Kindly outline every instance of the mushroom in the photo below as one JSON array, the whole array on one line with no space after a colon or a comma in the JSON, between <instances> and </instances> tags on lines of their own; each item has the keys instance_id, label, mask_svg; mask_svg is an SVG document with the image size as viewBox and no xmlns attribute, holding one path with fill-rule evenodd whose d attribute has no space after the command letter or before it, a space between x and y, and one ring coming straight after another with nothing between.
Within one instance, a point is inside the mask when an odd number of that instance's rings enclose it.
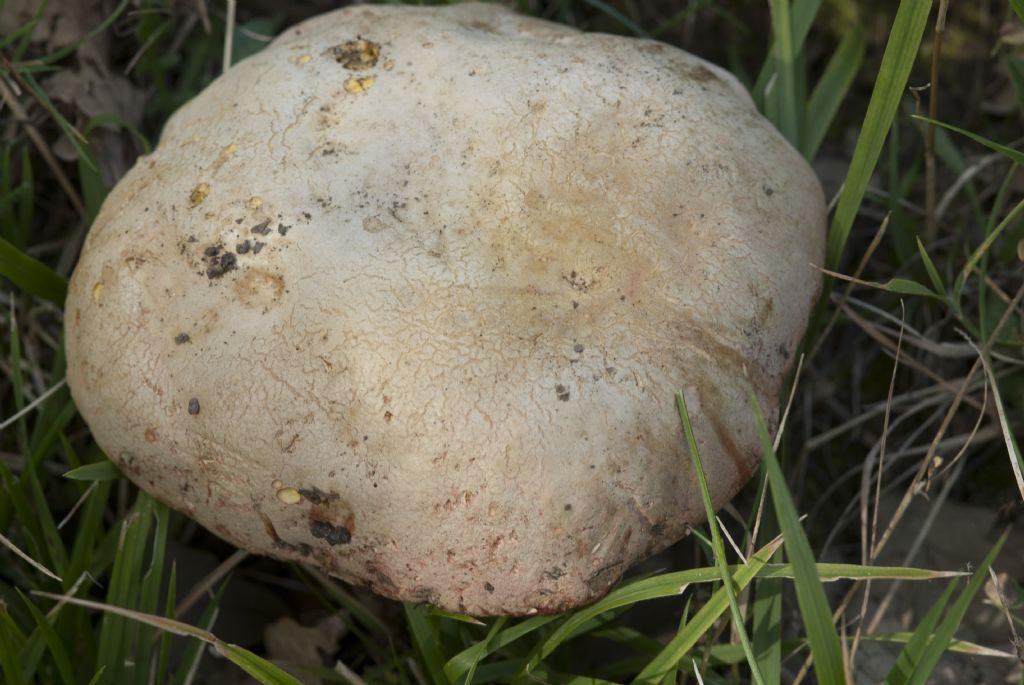
<instances>
[{"instance_id":1,"label":"mushroom","mask_svg":"<svg viewBox=\"0 0 1024 685\"><path fill-rule=\"evenodd\" d=\"M326 14L287 30L263 51L235 66L170 118L157 150L140 160L110 194L88 237L66 301L68 380L79 408L101 447L139 486L242 549L310 564L387 596L477 615L552 613L570 609L604 595L632 564L682 538L705 515L673 398L680 388L687 399L716 507L732 497L757 468L759 448L747 392L749 386L770 416L819 289L825 213L822 189L808 165L760 115L736 79L712 64L659 42L580 32L486 4L446 7L355 6Z\"/></svg>"}]
</instances>

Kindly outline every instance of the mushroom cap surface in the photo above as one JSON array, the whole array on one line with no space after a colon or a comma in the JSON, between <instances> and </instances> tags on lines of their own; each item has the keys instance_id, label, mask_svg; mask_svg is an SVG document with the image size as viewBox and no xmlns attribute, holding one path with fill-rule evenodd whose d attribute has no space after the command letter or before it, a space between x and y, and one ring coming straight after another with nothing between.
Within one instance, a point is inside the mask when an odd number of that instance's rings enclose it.
<instances>
[{"instance_id":1,"label":"mushroom cap surface","mask_svg":"<svg viewBox=\"0 0 1024 685\"><path fill-rule=\"evenodd\" d=\"M631 564L673 543L705 516L674 400L677 389L687 398L715 506L723 505L750 477L760 457L747 384L769 417L777 411L779 390L819 289L825 218L822 188L808 165L761 116L734 77L707 62L659 42L580 32L487 5L465 4L445 8L357 6L325 14L287 30L263 51L233 67L170 118L157 150L137 163L105 200L73 276L66 309L68 380L76 403L102 449L141 487L242 549L310 564L384 595L478 615L548 613L570 609L606 594Z\"/></svg>"}]
</instances>

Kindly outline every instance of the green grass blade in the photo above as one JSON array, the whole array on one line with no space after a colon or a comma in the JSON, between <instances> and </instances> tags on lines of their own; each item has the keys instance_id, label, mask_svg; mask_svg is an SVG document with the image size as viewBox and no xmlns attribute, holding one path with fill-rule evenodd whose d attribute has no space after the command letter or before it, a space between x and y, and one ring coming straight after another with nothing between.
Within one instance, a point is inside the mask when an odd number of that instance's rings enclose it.
<instances>
[{"instance_id":1,"label":"green grass blade","mask_svg":"<svg viewBox=\"0 0 1024 685\"><path fill-rule=\"evenodd\" d=\"M84 145L87 154L78 155L77 162L80 192L86 211L86 219L90 224L95 221L104 200L108 192L97 165L94 161L96 157L93 151L93 146L91 142Z\"/></svg>"},{"instance_id":2,"label":"green grass blade","mask_svg":"<svg viewBox=\"0 0 1024 685\"><path fill-rule=\"evenodd\" d=\"M538 654L530 655L534 665L538 664L587 622L603 614L642 602L680 595L693 583L708 583L720 580L720 570L714 567L704 567L625 582L601 600L562 618L558 626L542 643ZM457 682L472 664L530 634L559 618L554 616L537 616L502 630L492 640L475 644L452 657L445 666L445 673L452 682ZM818 577L824 582L859 579L926 581L957 576L960 572L898 567L864 566L852 564L819 563L815 566ZM792 564L773 564L763 563L758 574L759 580L783 580L796 578ZM779 546L777 541L762 548L757 554L768 560ZM738 564L727 567L734 577L745 568Z\"/></svg>"},{"instance_id":3,"label":"green grass blade","mask_svg":"<svg viewBox=\"0 0 1024 685\"><path fill-rule=\"evenodd\" d=\"M808 99L800 140L800 151L806 159L813 159L820 147L826 134L851 86L864 58L866 43L862 27L858 24L845 34L829 61L822 75Z\"/></svg>"},{"instance_id":4,"label":"green grass blade","mask_svg":"<svg viewBox=\"0 0 1024 685\"><path fill-rule=\"evenodd\" d=\"M651 35L617 9L603 0L582 0L588 5L605 14L620 24L634 35L640 38L650 39Z\"/></svg>"},{"instance_id":5,"label":"green grass blade","mask_svg":"<svg viewBox=\"0 0 1024 685\"><path fill-rule=\"evenodd\" d=\"M302 685L301 681L278 667L247 650L238 646L218 640L213 644L217 652L237 665L263 685Z\"/></svg>"},{"instance_id":6,"label":"green grass blade","mask_svg":"<svg viewBox=\"0 0 1024 685\"><path fill-rule=\"evenodd\" d=\"M757 578L754 587L754 598L751 609L752 615L752 637L755 654L767 685L779 685L781 674L782 650L782 579L767 578L762 575ZM762 538L770 538L779 532L771 500L764 492L765 500L760 532ZM766 478L763 464L761 470ZM782 557L781 551L776 555Z\"/></svg>"},{"instance_id":7,"label":"green grass blade","mask_svg":"<svg viewBox=\"0 0 1024 685\"><path fill-rule=\"evenodd\" d=\"M924 649L911 677L908 681L908 685L925 685L953 637L954 633L961 623L976 593L981 589L988 577L988 569L1000 552L1009 535L1008 529L998 540L971 578L964 590L953 605Z\"/></svg>"},{"instance_id":8,"label":"green grass blade","mask_svg":"<svg viewBox=\"0 0 1024 685\"><path fill-rule=\"evenodd\" d=\"M75 685L76 681L71 661L64 643L51 624L48 618L36 607L32 601L19 591L18 594L35 621L42 637L45 641L52 657L53 663L62 682L66 685Z\"/></svg>"},{"instance_id":9,"label":"green grass blade","mask_svg":"<svg viewBox=\"0 0 1024 685\"><path fill-rule=\"evenodd\" d=\"M122 525L121 536L110 578L106 600L108 605L133 611L137 602L141 581L143 557L152 521L153 499L141 491L137 497L135 506ZM139 665L126 665L126 656L134 653L134 642L135 632L130 630L127 617L119 612L108 611L103 617L101 627L97 658L99 664L107 666L103 682L119 685L132 680L134 675L131 671Z\"/></svg>"},{"instance_id":10,"label":"green grass blade","mask_svg":"<svg viewBox=\"0 0 1024 685\"><path fill-rule=\"evenodd\" d=\"M478 618L466 614L448 611L435 607L429 607L428 614L433 617L436 617L470 625L482 626L487 625Z\"/></svg>"},{"instance_id":11,"label":"green grass blade","mask_svg":"<svg viewBox=\"0 0 1024 685\"><path fill-rule=\"evenodd\" d=\"M64 473L63 477L71 480L86 481L102 481L119 480L123 478L122 472L108 458L101 461L84 465L70 470Z\"/></svg>"},{"instance_id":12,"label":"green grass blade","mask_svg":"<svg viewBox=\"0 0 1024 685\"><path fill-rule=\"evenodd\" d=\"M20 251L6 239L0 238L0 276L7 278L24 293L45 299L62 307L66 296L67 282L43 263Z\"/></svg>"},{"instance_id":13,"label":"green grass blade","mask_svg":"<svg viewBox=\"0 0 1024 685\"><path fill-rule=\"evenodd\" d=\"M405 615L412 639L420 655L428 676L434 685L449 685L450 682L445 672L444 666L445 662L440 647L440 641L436 623L429 614L427 606L405 603Z\"/></svg>"},{"instance_id":14,"label":"green grass blade","mask_svg":"<svg viewBox=\"0 0 1024 685\"><path fill-rule=\"evenodd\" d=\"M507 617L499 617L494 622L488 631L487 635L482 642L485 646L492 642L504 626L507 621ZM475 659L469 664L469 668L465 672L465 676L462 682L466 685L472 685L480 659ZM448 672L448 663L444 667L446 676L450 678L454 683L455 679Z\"/></svg>"},{"instance_id":15,"label":"green grass blade","mask_svg":"<svg viewBox=\"0 0 1024 685\"><path fill-rule=\"evenodd\" d=\"M0 49L4 48L16 41L24 39L25 46L14 51L14 55L19 55L27 46L36 27L42 18L46 8L50 0L41 0L37 5L35 12L27 21L9 34L0 38ZM15 57L15 59L20 59L20 57Z\"/></svg>"},{"instance_id":16,"label":"green grass blade","mask_svg":"<svg viewBox=\"0 0 1024 685\"><path fill-rule=\"evenodd\" d=\"M0 236L8 240L19 250L24 251L28 244L32 229L35 204L34 192L36 188L33 174L32 159L27 148L22 148L20 176L17 187L12 184L17 175L13 169L12 153L15 148L11 145L3 145L0 157Z\"/></svg>"},{"instance_id":17,"label":"green grass blade","mask_svg":"<svg viewBox=\"0 0 1024 685\"><path fill-rule=\"evenodd\" d=\"M537 616L525 620L501 631L492 640L475 644L452 657L444 666L444 671L448 678L453 682L457 681L459 677L466 673L473 663L477 663L493 652L503 648L532 633L544 626L556 620L557 616Z\"/></svg>"},{"instance_id":18,"label":"green grass blade","mask_svg":"<svg viewBox=\"0 0 1024 685\"><path fill-rule=\"evenodd\" d=\"M156 683L167 683L169 670L171 642L172 633L164 632L161 636L156 665ZM167 594L165 602L164 618L173 619L177 606L176 598L177 590L177 580L176 561L172 561L167 587Z\"/></svg>"},{"instance_id":19,"label":"green grass blade","mask_svg":"<svg viewBox=\"0 0 1024 685\"><path fill-rule=\"evenodd\" d=\"M832 270L837 267L873 171L877 163L916 58L933 0L901 0L889 37L875 85L860 132L846 180L832 223L827 242L826 266Z\"/></svg>"},{"instance_id":20,"label":"green grass blade","mask_svg":"<svg viewBox=\"0 0 1024 685\"><path fill-rule=\"evenodd\" d=\"M956 653L1005 659L1016 659L1016 655L1008 651L1000 650L963 640L952 639L947 647L947 651ZM888 642L906 644L914 637L914 633L905 631L869 634L860 636L863 641Z\"/></svg>"},{"instance_id":21,"label":"green grass blade","mask_svg":"<svg viewBox=\"0 0 1024 685\"><path fill-rule=\"evenodd\" d=\"M187 637L195 638L212 646L217 652L237 665L260 682L269 685L301 685L300 681L278 667L245 649L221 640L207 630L195 627L176 620L103 603L46 593L37 593L38 595L105 612L106 616L113 614L121 618L141 623L160 630Z\"/></svg>"},{"instance_id":22,"label":"green grass blade","mask_svg":"<svg viewBox=\"0 0 1024 685\"><path fill-rule=\"evenodd\" d=\"M1024 153L1004 145L995 142L982 136L962 128L943 122L919 115L913 115L913 119L936 125L964 136L988 148L1005 156L1012 161L1019 165L1024 165Z\"/></svg>"},{"instance_id":23,"label":"green grass blade","mask_svg":"<svg viewBox=\"0 0 1024 685\"><path fill-rule=\"evenodd\" d=\"M945 578L956 577L964 574L957 571L941 571L908 567L863 566L854 564L824 563L815 563L815 575L823 582L832 582L840 580L863 580L867 579L882 580L927 581ZM797 571L792 564L769 564L759 574L759 578L778 578L795 579Z\"/></svg>"},{"instance_id":24,"label":"green grass blade","mask_svg":"<svg viewBox=\"0 0 1024 685\"><path fill-rule=\"evenodd\" d=\"M899 654L885 681L886 685L906 685L922 655L931 637L933 632L953 593L959 584L959 578L950 583L919 623Z\"/></svg>"},{"instance_id":25,"label":"green grass blade","mask_svg":"<svg viewBox=\"0 0 1024 685\"><path fill-rule=\"evenodd\" d=\"M151 556L148 569L143 576L136 608L143 613L154 614L158 611L168 533L170 513L166 506L156 501L153 507L153 513L156 523L154 533L150 536ZM138 665L136 672L136 684L144 685L148 682L151 662L154 655L153 645L154 641L154 627L144 624L136 630L134 663Z\"/></svg>"},{"instance_id":26,"label":"green grass blade","mask_svg":"<svg viewBox=\"0 0 1024 685\"><path fill-rule=\"evenodd\" d=\"M795 0L791 6L790 13L792 21L792 41L795 53L801 51L820 8L823 0ZM759 73L753 89L754 99L764 106L763 99L766 87L773 77L777 77L775 57L776 51L774 44L772 44L767 58Z\"/></svg>"},{"instance_id":27,"label":"green grass blade","mask_svg":"<svg viewBox=\"0 0 1024 685\"><path fill-rule=\"evenodd\" d=\"M374 612L369 609L353 596L338 585L334 580L319 572L313 572L301 566L295 567L300 576L308 575L317 586L328 594L331 600L335 602L357 622L374 635L391 638L389 629Z\"/></svg>"},{"instance_id":28,"label":"green grass blade","mask_svg":"<svg viewBox=\"0 0 1024 685\"><path fill-rule=\"evenodd\" d=\"M49 554L51 569L59 576L66 576L68 559L67 552L49 504L40 483L35 469L29 468L22 473L22 483L26 483L34 503L33 509L35 518L38 523L43 542Z\"/></svg>"},{"instance_id":29,"label":"green grass blade","mask_svg":"<svg viewBox=\"0 0 1024 685\"><path fill-rule=\"evenodd\" d=\"M782 654L781 628L782 624L782 584L780 580L770 579L759 579L755 587L755 597L752 609L753 617L753 640L756 658L768 685L777 685L780 681Z\"/></svg>"},{"instance_id":30,"label":"green grass blade","mask_svg":"<svg viewBox=\"0 0 1024 685\"><path fill-rule=\"evenodd\" d=\"M81 133L63 116L50 97L37 80L30 73L22 72L21 76L25 86L31 91L38 102L65 136L68 141L74 148L79 157L79 162L88 164L93 170L97 168L91 152L87 146L87 141Z\"/></svg>"},{"instance_id":31,"label":"green grass blade","mask_svg":"<svg viewBox=\"0 0 1024 685\"><path fill-rule=\"evenodd\" d=\"M24 380L24 370L22 365L21 342L21 337L16 317L12 311L10 323L9 346L10 344L9 358L12 371L11 376L11 396L16 412L20 414L25 407ZM15 435L18 450L23 454L28 453L30 449L28 440L27 419L23 414L16 424ZM0 251L0 275L3 275L2 266L2 251Z\"/></svg>"},{"instance_id":32,"label":"green grass blade","mask_svg":"<svg viewBox=\"0 0 1024 685\"><path fill-rule=\"evenodd\" d=\"M606 639L620 643L638 652L652 656L656 655L664 647L656 638L648 636L639 630L628 626L612 623L594 630L588 634L592 637ZM685 625L684 619L679 627Z\"/></svg>"},{"instance_id":33,"label":"green grass blade","mask_svg":"<svg viewBox=\"0 0 1024 685\"><path fill-rule=\"evenodd\" d=\"M0 601L0 673L4 673L4 682L10 685L21 685L28 682L21 669L19 656L25 644L26 638L9 614L5 604Z\"/></svg>"},{"instance_id":34,"label":"green grass blade","mask_svg":"<svg viewBox=\"0 0 1024 685\"><path fill-rule=\"evenodd\" d=\"M118 115L110 113L105 113L91 116L83 128L83 133L87 135L94 129L98 127L115 127L122 128L130 133L139 145L143 155L149 155L152 151L152 146L147 137L134 125L128 120Z\"/></svg>"},{"instance_id":35,"label":"green grass blade","mask_svg":"<svg viewBox=\"0 0 1024 685\"><path fill-rule=\"evenodd\" d=\"M45 56L38 59L38 62L45 64L52 64L57 62L65 57L74 53L80 45L90 40L104 31L114 23L117 19L128 7L130 0L122 0L112 12L99 24L80 38L72 43L65 46Z\"/></svg>"},{"instance_id":36,"label":"green grass blade","mask_svg":"<svg viewBox=\"0 0 1024 685\"><path fill-rule=\"evenodd\" d=\"M864 286L899 294L929 297L940 300L944 299L942 295L933 291L924 284L906 278L894 278L884 283L873 281L869 281L847 277L838 272L826 269L821 269L824 274Z\"/></svg>"},{"instance_id":37,"label":"green grass blade","mask_svg":"<svg viewBox=\"0 0 1024 685\"><path fill-rule=\"evenodd\" d=\"M71 550L64 590L69 590L73 582L87 569L91 566L96 549L97 541L103 537L103 517L111 488L111 481L98 482L76 517L77 524L75 528L74 539Z\"/></svg>"},{"instance_id":38,"label":"green grass blade","mask_svg":"<svg viewBox=\"0 0 1024 685\"><path fill-rule=\"evenodd\" d=\"M813 657L815 671L820 683L845 683L845 674L839 638L832 620L832 616L809 543L800 524L797 510L776 457L756 396L749 389L748 394L754 414L768 475L769 486L779 525L785 540L785 550L794 570L796 595Z\"/></svg>"},{"instance_id":39,"label":"green grass blade","mask_svg":"<svg viewBox=\"0 0 1024 685\"><path fill-rule=\"evenodd\" d=\"M654 685L661 682L665 676L673 670L692 648L711 628L718 619L729 607L728 598L724 588L720 588L711 597L674 637L656 657L649 662L633 681L637 685ZM782 543L782 539L777 539L764 547L748 559L747 565L739 567L731 578L737 592L745 588L765 565Z\"/></svg>"},{"instance_id":40,"label":"green grass blade","mask_svg":"<svg viewBox=\"0 0 1024 685\"><path fill-rule=\"evenodd\" d=\"M1010 0L1010 4L1013 10L1021 22L1024 22L1024 0Z\"/></svg>"},{"instance_id":41,"label":"green grass blade","mask_svg":"<svg viewBox=\"0 0 1024 685\"><path fill-rule=\"evenodd\" d=\"M959 306L959 301L966 280L980 260L984 257L995 241L1007 228L1013 225L1024 210L1024 200L1021 200L993 229L986 237L984 241L974 250L959 274L954 284L953 291L954 302Z\"/></svg>"},{"instance_id":42,"label":"green grass blade","mask_svg":"<svg viewBox=\"0 0 1024 685\"><path fill-rule=\"evenodd\" d=\"M754 682L763 685L764 681L746 631L744 618L739 608L736 593L731 583L731 575L726 564L726 552L719 529L705 473L683 393L677 390L676 403L697 477L708 523L711 531L714 555L723 584L722 588L726 593L730 608L734 627L737 632L751 671L751 676Z\"/></svg>"},{"instance_id":43,"label":"green grass blade","mask_svg":"<svg viewBox=\"0 0 1024 685\"><path fill-rule=\"evenodd\" d=\"M770 0L771 18L774 45L773 50L776 69L776 82L768 96L768 100L774 103L768 110L776 116L775 124L786 139L795 146L799 145L801 103L798 99L797 88L796 62L797 52L794 42L790 0Z\"/></svg>"},{"instance_id":44,"label":"green grass blade","mask_svg":"<svg viewBox=\"0 0 1024 685\"><path fill-rule=\"evenodd\" d=\"M934 263L920 239L918 236L917 241L918 251L925 269L931 282L935 292L940 294L946 292L946 287Z\"/></svg>"},{"instance_id":45,"label":"green grass blade","mask_svg":"<svg viewBox=\"0 0 1024 685\"><path fill-rule=\"evenodd\" d=\"M189 640L181 656L177 661L177 669L170 685L186 685L193 677L205 652L204 645L209 644L198 635L194 635L197 639ZM207 603L197 623L198 630L208 632L212 630L219 614L221 600L228 583L224 582L220 586L211 601ZM165 638L169 635L183 635L179 631L165 630ZM168 617L169 622L175 623L173 618Z\"/></svg>"},{"instance_id":46,"label":"green grass blade","mask_svg":"<svg viewBox=\"0 0 1024 685\"><path fill-rule=\"evenodd\" d=\"M18 482L5 464L0 461L0 494L4 494L3 501L8 502L15 513L17 521L21 528L24 549L22 551L46 568L50 568L52 563L42 530L31 506L21 490Z\"/></svg>"}]
</instances>

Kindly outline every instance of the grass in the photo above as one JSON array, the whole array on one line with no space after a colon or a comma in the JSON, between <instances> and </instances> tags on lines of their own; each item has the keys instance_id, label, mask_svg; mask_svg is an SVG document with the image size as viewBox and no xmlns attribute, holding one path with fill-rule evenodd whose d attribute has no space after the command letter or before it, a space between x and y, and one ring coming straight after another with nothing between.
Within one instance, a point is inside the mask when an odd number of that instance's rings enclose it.
<instances>
[{"instance_id":1,"label":"grass","mask_svg":"<svg viewBox=\"0 0 1024 685\"><path fill-rule=\"evenodd\" d=\"M1024 54L1011 38L1024 35L1024 3L950 8L942 32L934 30L939 2L902 0L898 3L806 0L666 3L599 0L521 1L521 11L589 28L683 43L738 73L762 111L823 174L838 166L825 262L826 287L803 347L803 371L789 382L793 408L780 435L771 437L755 403L764 459L760 473L723 518L715 517L704 486L709 525L678 546L670 561L695 561L627 579L599 602L565 615L479 621L418 605L395 606L306 568L244 557L133 487L103 455L80 420L65 385L61 319L67 280L86 230L109 188L101 132L121 131L120 141L138 154L148 150L169 115L221 71L224 53L241 60L308 10L302 3L270 11L265 4L122 0L87 32L109 40L111 64L148 90L147 109L138 123L111 111L85 117L50 92L47 77L75 66L84 40L52 46L31 38L46 27L44 6L0 37L0 255L6 337L0 367L0 670L4 683L182 683L215 680L219 662L260 682L419 683L850 683L869 645L890 644L887 684L931 682L942 659L957 667L957 653L1010 666L1009 625L1004 645L980 645L955 638L993 570L1013 563L998 556L1008 535L992 535L986 550L939 569L918 569L914 555L948 502L957 502L999 529L1018 520L1024 498L1024 467L1018 438L1024 418L1023 174ZM234 644L232 593L288 598L297 616L340 615L347 626L344 637L316 663L271 662L259 637ZM893 608L869 588L946 585L898 631L883 627ZM1024 593L1011 582L997 597L1009 619L1024 626ZM188 573L185 551L226 559L204 574ZM680 394L680 418L698 474L703 466ZM922 503L929 513L906 542L909 512ZM934 93L921 87L938 76Z\"/></svg>"}]
</instances>

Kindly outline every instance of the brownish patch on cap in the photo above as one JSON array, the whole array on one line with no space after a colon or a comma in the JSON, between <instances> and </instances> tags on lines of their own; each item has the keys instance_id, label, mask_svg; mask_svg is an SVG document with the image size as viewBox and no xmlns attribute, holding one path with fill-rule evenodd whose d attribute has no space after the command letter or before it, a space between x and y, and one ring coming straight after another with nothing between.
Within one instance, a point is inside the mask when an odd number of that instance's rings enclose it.
<instances>
[{"instance_id":1,"label":"brownish patch on cap","mask_svg":"<svg viewBox=\"0 0 1024 685\"><path fill-rule=\"evenodd\" d=\"M355 532L355 519L351 508L335 493L325 493L317 488L307 488L299 491L313 504L307 515L310 533L316 538L327 541L330 545L349 544Z\"/></svg>"},{"instance_id":2,"label":"brownish patch on cap","mask_svg":"<svg viewBox=\"0 0 1024 685\"><path fill-rule=\"evenodd\" d=\"M685 69L684 72L693 80L701 83L715 80L719 80L719 77L713 72L702 65L696 64Z\"/></svg>"},{"instance_id":3,"label":"brownish patch on cap","mask_svg":"<svg viewBox=\"0 0 1024 685\"><path fill-rule=\"evenodd\" d=\"M279 544L282 542L269 516L263 512L259 512L259 515L266 531L268 535L275 544Z\"/></svg>"},{"instance_id":4,"label":"brownish patch on cap","mask_svg":"<svg viewBox=\"0 0 1024 685\"><path fill-rule=\"evenodd\" d=\"M756 460L751 458L735 444L728 428L721 419L717 411L707 412L706 417L711 425L725 453L736 468L737 474L736 483L746 482L752 474Z\"/></svg>"},{"instance_id":5,"label":"brownish patch on cap","mask_svg":"<svg viewBox=\"0 0 1024 685\"><path fill-rule=\"evenodd\" d=\"M158 436L157 432L155 428L150 427L145 430L144 434L144 438L147 443L153 443L157 441Z\"/></svg>"},{"instance_id":6,"label":"brownish patch on cap","mask_svg":"<svg viewBox=\"0 0 1024 685\"><path fill-rule=\"evenodd\" d=\"M365 39L360 38L347 41L329 49L331 56L340 64L347 69L354 70L362 70L369 69L376 65L379 58L381 49L380 45Z\"/></svg>"},{"instance_id":7,"label":"brownish patch on cap","mask_svg":"<svg viewBox=\"0 0 1024 685\"><path fill-rule=\"evenodd\" d=\"M249 269L244 275L235 282L235 293L239 302L246 306L256 308L268 307L276 304L284 292L284 281L282 277L262 269Z\"/></svg>"}]
</instances>

